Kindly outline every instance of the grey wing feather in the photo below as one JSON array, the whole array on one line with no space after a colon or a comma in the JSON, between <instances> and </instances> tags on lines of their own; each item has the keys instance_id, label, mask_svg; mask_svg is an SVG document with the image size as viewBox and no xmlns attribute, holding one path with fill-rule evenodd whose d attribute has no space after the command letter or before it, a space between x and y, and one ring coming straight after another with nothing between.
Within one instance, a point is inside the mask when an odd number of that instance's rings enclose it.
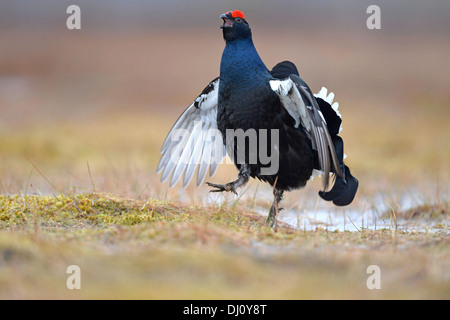
<instances>
[{"instance_id":1,"label":"grey wing feather","mask_svg":"<svg viewBox=\"0 0 450 320\"><path fill-rule=\"evenodd\" d=\"M197 185L202 184L209 168L210 176L214 175L219 165L223 160L226 154L223 139L216 123L219 80L219 77L212 81L194 101L183 113L176 122L170 131L161 148L161 158L157 168L157 174L162 173L161 180L164 184L170 177L170 187L173 187L181 178L184 173L183 183L183 187L189 185L198 167L197 180Z\"/></svg>"},{"instance_id":2,"label":"grey wing feather","mask_svg":"<svg viewBox=\"0 0 450 320\"><path fill-rule=\"evenodd\" d=\"M295 127L302 125L312 142L313 148L317 150L320 169L324 172L323 179L323 186L324 190L328 189L330 172L332 163L338 176L342 176L342 172L340 168L333 142L328 131L327 125L319 106L314 96L309 88L301 78L295 75L293 75L283 80L272 80L270 83L272 90L277 93L283 106L295 121Z\"/></svg>"}]
</instances>

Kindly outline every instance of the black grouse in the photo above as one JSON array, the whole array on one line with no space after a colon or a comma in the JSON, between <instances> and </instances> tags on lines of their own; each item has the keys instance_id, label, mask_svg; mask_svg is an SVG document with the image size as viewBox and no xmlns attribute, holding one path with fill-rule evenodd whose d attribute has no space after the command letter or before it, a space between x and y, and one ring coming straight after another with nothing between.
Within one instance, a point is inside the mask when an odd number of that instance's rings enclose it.
<instances>
[{"instance_id":1,"label":"black grouse","mask_svg":"<svg viewBox=\"0 0 450 320\"><path fill-rule=\"evenodd\" d=\"M251 177L269 183L273 188L274 199L267 221L269 225L273 226L283 192L304 187L314 173L321 172L323 179L323 191L319 192L320 197L339 206L345 206L353 202L358 186L358 180L352 176L350 170L344 163L344 152L343 139L337 135L341 129L341 118L332 92L328 94L324 87L316 96L301 78L295 64L285 60L269 71L259 56L253 44L251 30L242 11L236 10L219 16L223 21L221 27L226 45L221 59L220 76L212 81L178 119L166 138L161 151L162 156L156 172L162 173L161 181L165 182L170 178L170 187L174 186L184 174L183 185L187 187L197 170L197 185L202 184L208 171L211 178L227 153L239 170L238 180L225 184L206 183L216 192L229 191L234 192L248 182ZM333 172L335 177L333 187L329 190L330 176Z\"/></svg>"}]
</instances>

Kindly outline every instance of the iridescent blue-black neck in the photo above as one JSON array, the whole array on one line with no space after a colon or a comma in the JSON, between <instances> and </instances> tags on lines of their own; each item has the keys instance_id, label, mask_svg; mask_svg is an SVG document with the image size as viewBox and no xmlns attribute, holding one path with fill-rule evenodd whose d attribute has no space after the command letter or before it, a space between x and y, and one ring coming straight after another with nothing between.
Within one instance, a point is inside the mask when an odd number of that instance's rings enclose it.
<instances>
[{"instance_id":1,"label":"iridescent blue-black neck","mask_svg":"<svg viewBox=\"0 0 450 320\"><path fill-rule=\"evenodd\" d=\"M270 77L270 73L258 54L256 49L250 35L250 37L235 39L227 42L222 56L220 68L220 86L230 86L234 88L245 88L263 85L262 81L266 82Z\"/></svg>"}]
</instances>

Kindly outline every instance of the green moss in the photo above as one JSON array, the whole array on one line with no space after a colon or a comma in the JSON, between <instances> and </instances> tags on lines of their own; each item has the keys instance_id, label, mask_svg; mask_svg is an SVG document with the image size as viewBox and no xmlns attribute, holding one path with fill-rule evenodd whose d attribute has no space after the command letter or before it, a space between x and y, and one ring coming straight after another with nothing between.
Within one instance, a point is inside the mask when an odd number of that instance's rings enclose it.
<instances>
[{"instance_id":1,"label":"green moss","mask_svg":"<svg viewBox=\"0 0 450 320\"><path fill-rule=\"evenodd\" d=\"M98 193L62 195L28 195L24 196L12 195L0 195L0 228L26 227L37 218L42 226L49 227L81 228L85 226L100 228L105 228L116 225L129 226L143 223L166 222L182 222L197 221L225 225L234 229L244 229L248 230L265 228L262 217L250 214L234 209L229 209L222 207L212 207L208 208L180 205L168 202L162 202L151 199L147 201L139 201L111 195Z\"/></svg>"}]
</instances>

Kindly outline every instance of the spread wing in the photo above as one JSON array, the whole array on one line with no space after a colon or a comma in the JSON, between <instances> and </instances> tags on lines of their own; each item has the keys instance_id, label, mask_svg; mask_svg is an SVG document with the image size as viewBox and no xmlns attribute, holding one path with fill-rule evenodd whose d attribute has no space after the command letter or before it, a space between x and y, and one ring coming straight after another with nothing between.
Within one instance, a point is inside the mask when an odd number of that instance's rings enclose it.
<instances>
[{"instance_id":1,"label":"spread wing","mask_svg":"<svg viewBox=\"0 0 450 320\"><path fill-rule=\"evenodd\" d=\"M273 91L277 93L283 106L295 122L296 129L301 125L308 136L311 139L313 148L317 150L320 170L324 172L323 179L323 187L325 191L328 187L332 163L338 176L342 176L342 173L333 143L328 130L326 121L314 96L305 82L297 75L291 74L288 78L281 80L271 80L270 85Z\"/></svg>"},{"instance_id":2,"label":"spread wing","mask_svg":"<svg viewBox=\"0 0 450 320\"><path fill-rule=\"evenodd\" d=\"M164 184L171 176L170 183L170 187L174 186L184 174L183 183L184 188L190 183L198 167L197 180L197 186L203 183L209 167L209 174L211 178L214 175L219 165L224 159L226 152L221 133L217 128L217 112L218 98L219 78L215 78L203 91L183 113L173 126L163 144L161 151L161 158L157 168L157 174L162 173L161 180Z\"/></svg>"}]
</instances>

